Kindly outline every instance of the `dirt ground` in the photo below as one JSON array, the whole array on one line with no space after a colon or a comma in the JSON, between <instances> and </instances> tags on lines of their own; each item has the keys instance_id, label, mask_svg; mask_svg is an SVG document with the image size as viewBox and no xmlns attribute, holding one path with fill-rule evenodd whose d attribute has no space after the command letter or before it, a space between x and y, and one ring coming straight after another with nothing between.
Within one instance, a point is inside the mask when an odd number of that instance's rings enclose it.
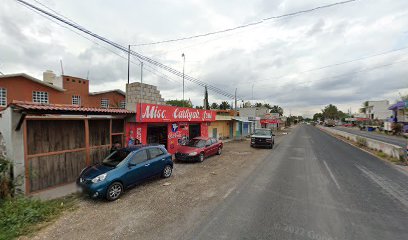
<instances>
[{"instance_id":1,"label":"dirt ground","mask_svg":"<svg viewBox=\"0 0 408 240\"><path fill-rule=\"evenodd\" d=\"M176 163L174 167L173 176L168 179L157 178L129 190L118 200L114 202L98 201L83 197L79 200L78 209L65 214L54 223L43 229L35 236L30 237L34 239L175 239L183 235L185 231L194 227L219 203L225 199L234 189L256 166L265 156L273 150L267 149L254 149L249 146L249 140L225 143L222 156L214 156L207 159L202 163ZM277 136L275 143L279 142L281 136Z\"/></svg>"}]
</instances>

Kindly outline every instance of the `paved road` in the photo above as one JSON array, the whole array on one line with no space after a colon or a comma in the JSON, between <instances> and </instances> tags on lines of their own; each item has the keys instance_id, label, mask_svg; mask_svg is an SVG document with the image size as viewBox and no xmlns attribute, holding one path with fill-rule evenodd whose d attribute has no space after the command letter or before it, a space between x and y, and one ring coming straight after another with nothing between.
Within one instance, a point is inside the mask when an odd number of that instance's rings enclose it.
<instances>
[{"instance_id":1,"label":"paved road","mask_svg":"<svg viewBox=\"0 0 408 240\"><path fill-rule=\"evenodd\" d=\"M189 239L300 239L332 240L355 239L404 240L408 239L408 174L397 168L343 142L311 126L304 125L298 127L273 149L246 180L226 197L225 201L212 211L199 227L186 233L182 238Z\"/></svg>"},{"instance_id":2,"label":"paved road","mask_svg":"<svg viewBox=\"0 0 408 240\"><path fill-rule=\"evenodd\" d=\"M335 129L343 131L361 136L370 138L388 143L403 147L406 147L407 145L407 140L401 137L392 136L384 135L376 133L365 131L361 131L358 129L342 127L338 126L340 127L335 127Z\"/></svg>"}]
</instances>

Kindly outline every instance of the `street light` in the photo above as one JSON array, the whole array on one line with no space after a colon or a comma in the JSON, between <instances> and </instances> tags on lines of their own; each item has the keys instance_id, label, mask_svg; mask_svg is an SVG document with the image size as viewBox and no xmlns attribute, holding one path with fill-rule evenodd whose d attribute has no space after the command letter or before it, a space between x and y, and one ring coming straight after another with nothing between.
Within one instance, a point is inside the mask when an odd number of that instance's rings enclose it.
<instances>
[{"instance_id":1,"label":"street light","mask_svg":"<svg viewBox=\"0 0 408 240\"><path fill-rule=\"evenodd\" d=\"M183 52L182 55L181 55L183 59L183 98L182 105L184 108L184 80L185 76L184 72L185 66L185 55Z\"/></svg>"},{"instance_id":2,"label":"street light","mask_svg":"<svg viewBox=\"0 0 408 240\"><path fill-rule=\"evenodd\" d=\"M142 88L143 80L143 60L142 62L139 58L135 58L140 62L141 69L140 84L141 82L140 89L140 121L142 118L141 112L142 110L142 95L143 91L142 93L143 86ZM134 45L128 45L128 85L130 82L130 58L131 46L136 46Z\"/></svg>"}]
</instances>

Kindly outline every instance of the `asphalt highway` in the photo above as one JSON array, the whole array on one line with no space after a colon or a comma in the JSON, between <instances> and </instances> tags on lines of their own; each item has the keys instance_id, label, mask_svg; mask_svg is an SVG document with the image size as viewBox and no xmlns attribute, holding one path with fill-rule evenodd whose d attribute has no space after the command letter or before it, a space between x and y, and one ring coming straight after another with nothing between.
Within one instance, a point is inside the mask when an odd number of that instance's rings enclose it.
<instances>
[{"instance_id":1,"label":"asphalt highway","mask_svg":"<svg viewBox=\"0 0 408 240\"><path fill-rule=\"evenodd\" d=\"M408 240L408 174L403 170L337 139L313 126L301 125L284 138L241 184L227 195L224 201L220 204L195 228L190 230L181 238L190 239L305 239L328 240L361 239L377 239Z\"/></svg>"}]
</instances>

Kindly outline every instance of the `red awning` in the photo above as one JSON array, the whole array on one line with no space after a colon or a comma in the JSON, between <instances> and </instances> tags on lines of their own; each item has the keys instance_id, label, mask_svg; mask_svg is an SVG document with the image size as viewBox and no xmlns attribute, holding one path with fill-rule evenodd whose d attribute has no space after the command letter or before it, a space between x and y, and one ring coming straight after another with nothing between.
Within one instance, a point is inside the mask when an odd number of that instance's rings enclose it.
<instances>
[{"instance_id":1,"label":"red awning","mask_svg":"<svg viewBox=\"0 0 408 240\"><path fill-rule=\"evenodd\" d=\"M281 123L281 120L279 119L261 119L260 122L262 124L277 124Z\"/></svg>"}]
</instances>

